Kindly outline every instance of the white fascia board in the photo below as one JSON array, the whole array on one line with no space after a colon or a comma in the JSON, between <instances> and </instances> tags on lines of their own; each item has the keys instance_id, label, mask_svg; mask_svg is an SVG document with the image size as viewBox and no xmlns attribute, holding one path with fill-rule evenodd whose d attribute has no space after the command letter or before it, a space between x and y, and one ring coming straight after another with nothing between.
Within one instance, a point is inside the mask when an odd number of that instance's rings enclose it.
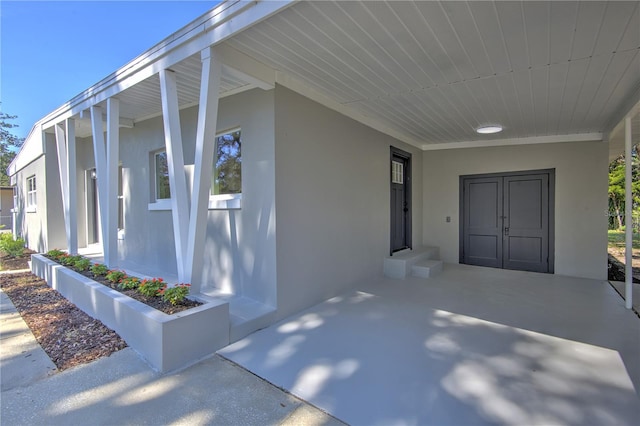
<instances>
[{"instance_id":1,"label":"white fascia board","mask_svg":"<svg viewBox=\"0 0 640 426\"><path fill-rule=\"evenodd\" d=\"M611 119L605 128L604 133L603 131L606 140L610 139L616 130L620 131L624 135L625 118L636 114L640 114L640 85L636 90L629 95L618 110L614 113Z\"/></svg>"},{"instance_id":2,"label":"white fascia board","mask_svg":"<svg viewBox=\"0 0 640 426\"><path fill-rule=\"evenodd\" d=\"M283 1L225 2L217 8L202 16L149 50L101 81L74 98L42 119L43 125L47 128L119 93L165 69L208 47L217 45L236 34L264 20L297 2L296 0L287 0Z\"/></svg>"},{"instance_id":3,"label":"white fascia board","mask_svg":"<svg viewBox=\"0 0 640 426\"><path fill-rule=\"evenodd\" d=\"M12 176L45 154L45 142L42 130L39 125L35 125L31 131L13 160L7 168L8 176Z\"/></svg>"},{"instance_id":4,"label":"white fascia board","mask_svg":"<svg viewBox=\"0 0 640 426\"><path fill-rule=\"evenodd\" d=\"M351 108L336 101L328 97L292 76L281 72L276 72L276 82L281 85L310 99L324 106L378 131L420 149L423 146L421 141L416 140L389 127L383 125L376 120L358 113Z\"/></svg>"},{"instance_id":5,"label":"white fascia board","mask_svg":"<svg viewBox=\"0 0 640 426\"><path fill-rule=\"evenodd\" d=\"M558 135L518 138L483 140L469 141L429 144L425 144L421 147L423 151L440 150L455 149L485 147L503 146L524 145L553 143L576 142L603 141L603 133L584 133L582 134Z\"/></svg>"}]
</instances>

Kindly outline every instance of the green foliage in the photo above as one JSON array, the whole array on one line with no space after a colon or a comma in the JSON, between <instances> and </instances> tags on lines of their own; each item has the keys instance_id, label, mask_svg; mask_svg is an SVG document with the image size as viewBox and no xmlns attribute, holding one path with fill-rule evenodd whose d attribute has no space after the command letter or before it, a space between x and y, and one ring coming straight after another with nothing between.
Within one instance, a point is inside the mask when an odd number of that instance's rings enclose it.
<instances>
[{"instance_id":1,"label":"green foliage","mask_svg":"<svg viewBox=\"0 0 640 426\"><path fill-rule=\"evenodd\" d=\"M609 207L609 229L621 229L625 224L624 211L625 213L625 166L626 164L624 156L620 156L609 164L609 185L608 189ZM638 152L640 148L637 144L632 151L631 165L632 169L632 199L634 216L640 215L640 156ZM635 223L636 229L639 225Z\"/></svg>"},{"instance_id":2,"label":"green foliage","mask_svg":"<svg viewBox=\"0 0 640 426\"><path fill-rule=\"evenodd\" d=\"M153 297L158 296L160 291L166 286L162 278L154 278L150 279L146 279L141 282L138 288L138 292L143 295L149 297Z\"/></svg>"},{"instance_id":3,"label":"green foliage","mask_svg":"<svg viewBox=\"0 0 640 426\"><path fill-rule=\"evenodd\" d=\"M241 193L241 147L242 143L240 130L219 136L216 140L216 162L214 165L214 178L212 184L212 188L213 194L228 194Z\"/></svg>"},{"instance_id":4,"label":"green foliage","mask_svg":"<svg viewBox=\"0 0 640 426\"><path fill-rule=\"evenodd\" d=\"M179 284L175 286L167 288L166 287L162 289L157 293L162 297L164 301L176 305L184 301L184 300L189 293L190 284Z\"/></svg>"},{"instance_id":5,"label":"green foliage","mask_svg":"<svg viewBox=\"0 0 640 426\"><path fill-rule=\"evenodd\" d=\"M18 117L1 112L0 113L0 186L9 186L10 184L9 178L6 174L6 170L16 154L16 150L21 146L24 141L25 140L16 136L9 130L19 126L10 122L11 121Z\"/></svg>"},{"instance_id":6,"label":"green foliage","mask_svg":"<svg viewBox=\"0 0 640 426\"><path fill-rule=\"evenodd\" d=\"M624 230L608 230L608 243L609 247L616 247L625 248L625 234ZM640 232L634 232L632 235L632 249L640 249Z\"/></svg>"},{"instance_id":7,"label":"green foliage","mask_svg":"<svg viewBox=\"0 0 640 426\"><path fill-rule=\"evenodd\" d=\"M66 253L58 249L53 249L51 250L50 250L45 254L46 256L55 260L64 255L66 255Z\"/></svg>"},{"instance_id":8,"label":"green foliage","mask_svg":"<svg viewBox=\"0 0 640 426\"><path fill-rule=\"evenodd\" d=\"M123 271L115 270L111 270L106 274L105 279L108 281L115 284L119 282L127 276L125 272Z\"/></svg>"},{"instance_id":9,"label":"green foliage","mask_svg":"<svg viewBox=\"0 0 640 426\"><path fill-rule=\"evenodd\" d=\"M72 255L67 255L65 256L60 256L59 263L63 264L61 265L73 267L76 263L77 262L83 259L83 257L79 255L75 255L71 256Z\"/></svg>"},{"instance_id":10,"label":"green foliage","mask_svg":"<svg viewBox=\"0 0 640 426\"><path fill-rule=\"evenodd\" d=\"M102 264L93 264L95 265L91 266L90 271L94 276L105 276L109 271L108 267L106 265Z\"/></svg>"},{"instance_id":11,"label":"green foliage","mask_svg":"<svg viewBox=\"0 0 640 426\"><path fill-rule=\"evenodd\" d=\"M20 238L14 239L13 234L9 233L2 233L0 236L0 250L8 255L12 257L18 257L24 254L25 243L24 239Z\"/></svg>"},{"instance_id":12,"label":"green foliage","mask_svg":"<svg viewBox=\"0 0 640 426\"><path fill-rule=\"evenodd\" d=\"M92 265L90 260L85 258L80 258L72 265L74 269L80 272L88 271Z\"/></svg>"},{"instance_id":13,"label":"green foliage","mask_svg":"<svg viewBox=\"0 0 640 426\"><path fill-rule=\"evenodd\" d=\"M134 277L127 277L123 279L122 279L118 285L118 288L122 290L133 290L137 289L140 285L140 281L138 278Z\"/></svg>"}]
</instances>

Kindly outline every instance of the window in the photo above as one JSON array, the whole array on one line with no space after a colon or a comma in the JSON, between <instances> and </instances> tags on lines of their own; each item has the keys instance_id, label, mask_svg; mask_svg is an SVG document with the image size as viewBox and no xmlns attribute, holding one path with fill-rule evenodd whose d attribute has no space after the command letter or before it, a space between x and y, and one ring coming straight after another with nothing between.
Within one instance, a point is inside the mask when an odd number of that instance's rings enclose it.
<instances>
[{"instance_id":1,"label":"window","mask_svg":"<svg viewBox=\"0 0 640 426\"><path fill-rule=\"evenodd\" d=\"M242 186L241 135L241 130L239 129L224 134L218 135L216 139L216 155L212 173L211 192L211 196L234 194L240 194L242 191Z\"/></svg>"},{"instance_id":2,"label":"window","mask_svg":"<svg viewBox=\"0 0 640 426\"><path fill-rule=\"evenodd\" d=\"M154 156L155 174L155 200L168 199L170 198L170 189L167 156L166 151L156 152Z\"/></svg>"},{"instance_id":3,"label":"window","mask_svg":"<svg viewBox=\"0 0 640 426\"><path fill-rule=\"evenodd\" d=\"M34 175L27 178L27 200L26 207L29 209L35 209L37 204L36 191L36 179L35 175Z\"/></svg>"},{"instance_id":4,"label":"window","mask_svg":"<svg viewBox=\"0 0 640 426\"><path fill-rule=\"evenodd\" d=\"M392 161L392 183L397 184L403 184L404 170L404 164L400 162L394 161Z\"/></svg>"}]
</instances>

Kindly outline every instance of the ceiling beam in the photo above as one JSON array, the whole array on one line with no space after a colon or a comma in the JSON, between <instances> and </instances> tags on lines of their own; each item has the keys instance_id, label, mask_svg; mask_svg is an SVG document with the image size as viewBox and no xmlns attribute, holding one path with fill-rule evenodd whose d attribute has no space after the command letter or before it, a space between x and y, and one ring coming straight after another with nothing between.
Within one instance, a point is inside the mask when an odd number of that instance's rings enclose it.
<instances>
[{"instance_id":1,"label":"ceiling beam","mask_svg":"<svg viewBox=\"0 0 640 426\"><path fill-rule=\"evenodd\" d=\"M481 147L504 146L520 145L541 144L553 143L574 142L603 141L603 133L584 133L582 134L540 136L520 138L495 139L491 140L481 140L457 142L433 144L424 144L421 148L425 151L450 149L473 148Z\"/></svg>"}]
</instances>

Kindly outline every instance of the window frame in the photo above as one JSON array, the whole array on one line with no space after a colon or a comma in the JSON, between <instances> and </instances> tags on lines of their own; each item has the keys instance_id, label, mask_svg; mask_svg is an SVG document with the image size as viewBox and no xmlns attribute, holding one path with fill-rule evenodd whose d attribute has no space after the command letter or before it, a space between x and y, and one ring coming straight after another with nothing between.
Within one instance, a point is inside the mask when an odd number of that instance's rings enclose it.
<instances>
[{"instance_id":1,"label":"window frame","mask_svg":"<svg viewBox=\"0 0 640 426\"><path fill-rule=\"evenodd\" d=\"M152 152L153 180L153 200L156 202L164 200L171 200L171 191L168 173L166 177L167 181L168 192L169 191L168 197L160 197L158 191L159 193L159 186L158 163L158 159L161 154L165 154L165 162L167 162L167 174L168 172L168 161L166 157L167 154L166 149L163 149Z\"/></svg>"},{"instance_id":2,"label":"window frame","mask_svg":"<svg viewBox=\"0 0 640 426\"><path fill-rule=\"evenodd\" d=\"M213 182L217 169L216 164L218 160L217 155L217 148L218 138L231 133L240 132L241 138L242 140L242 126L235 127L219 132L217 132L215 137L216 143L213 161L212 174L211 178L212 182L209 197L209 210L218 210L241 209L242 193L242 177L243 173L242 160L242 147L240 153L241 165L240 180L241 192L237 193L221 194L213 194L214 187Z\"/></svg>"},{"instance_id":3,"label":"window frame","mask_svg":"<svg viewBox=\"0 0 640 426\"><path fill-rule=\"evenodd\" d=\"M26 200L25 204L27 212L35 212L37 207L37 184L36 175L34 174L26 178L25 183L26 181L26 188L25 192L26 196Z\"/></svg>"}]
</instances>

